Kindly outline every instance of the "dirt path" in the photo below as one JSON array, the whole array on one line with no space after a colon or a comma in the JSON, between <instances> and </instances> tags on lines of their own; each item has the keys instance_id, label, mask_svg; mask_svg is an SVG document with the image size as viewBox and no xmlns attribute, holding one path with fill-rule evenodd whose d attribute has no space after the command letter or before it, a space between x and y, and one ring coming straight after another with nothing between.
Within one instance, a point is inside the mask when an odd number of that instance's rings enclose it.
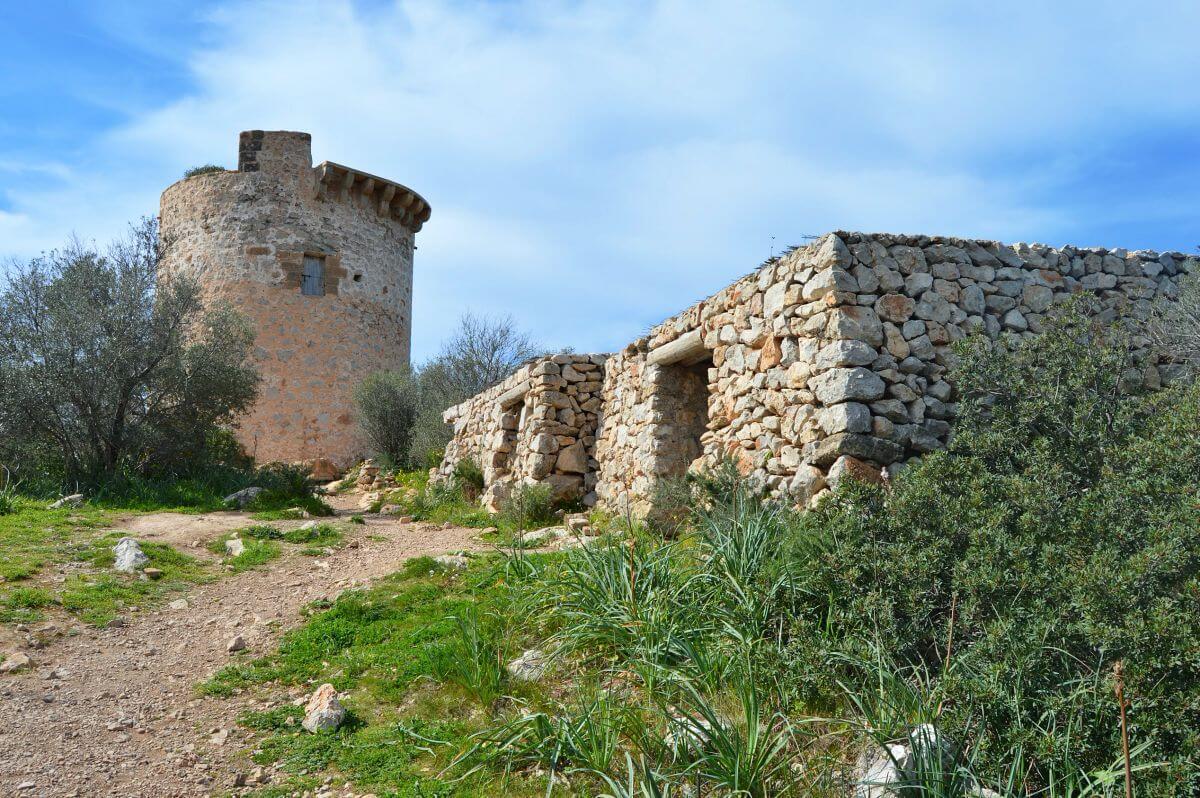
<instances>
[{"instance_id":1,"label":"dirt path","mask_svg":"<svg viewBox=\"0 0 1200 798\"><path fill-rule=\"evenodd\" d=\"M69 622L42 650L33 651L34 669L0 679L0 796L220 796L233 788L235 776L251 771L235 721L241 702L197 697L193 686L232 660L226 646L236 634L245 637L251 654L269 651L283 631L298 625L301 606L396 571L407 558L485 548L468 528L445 529L369 516L365 525L346 524L348 544L331 555L316 559L291 552L262 568L199 586L186 596L189 607L141 613L123 627L96 629ZM168 543L194 554L191 542L210 540L225 531L251 523L240 513L221 513L204 516L153 515L136 517L120 524L143 538Z\"/></svg>"}]
</instances>

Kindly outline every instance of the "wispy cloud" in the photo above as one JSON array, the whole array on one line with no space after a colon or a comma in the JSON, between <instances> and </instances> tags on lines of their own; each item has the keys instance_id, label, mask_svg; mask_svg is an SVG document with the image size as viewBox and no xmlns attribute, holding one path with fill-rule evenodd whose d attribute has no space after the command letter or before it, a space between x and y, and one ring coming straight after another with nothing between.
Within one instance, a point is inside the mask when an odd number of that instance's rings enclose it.
<instances>
[{"instance_id":1,"label":"wispy cloud","mask_svg":"<svg viewBox=\"0 0 1200 798\"><path fill-rule=\"evenodd\" d=\"M17 250L54 244L73 229L97 237L124 219L154 210L158 192L191 164L232 161L239 129L298 128L313 133L315 154L400 180L430 199L435 215L418 240L414 343L417 356L431 352L463 309L511 313L547 344L606 350L748 269L777 247L834 228L942 233L1043 241L1190 247L1197 202L1190 187L1200 171L1187 153L1200 112L1200 55L1189 41L1200 20L1200 6L1179 1L1135 8L1119 3L913 4L561 0L362 3L343 2L237 2L217 7L181 57L190 90L96 135L66 181L8 189L9 214L0 218L1 246Z\"/></svg>"}]
</instances>

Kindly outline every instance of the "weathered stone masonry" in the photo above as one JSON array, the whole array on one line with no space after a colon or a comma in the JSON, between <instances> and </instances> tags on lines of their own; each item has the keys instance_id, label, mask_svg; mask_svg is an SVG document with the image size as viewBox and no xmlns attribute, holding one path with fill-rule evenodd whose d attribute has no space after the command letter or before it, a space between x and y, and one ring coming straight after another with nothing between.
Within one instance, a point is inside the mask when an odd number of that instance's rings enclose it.
<instances>
[{"instance_id":1,"label":"weathered stone masonry","mask_svg":"<svg viewBox=\"0 0 1200 798\"><path fill-rule=\"evenodd\" d=\"M522 480L548 484L559 498L575 498L594 491L596 464L591 458L601 401L604 356L561 354L530 361L503 382L444 413L443 419L454 426L455 435L444 458L442 476L449 476L458 460L468 456L482 467L487 488L484 501L495 509L514 485Z\"/></svg>"},{"instance_id":2,"label":"weathered stone masonry","mask_svg":"<svg viewBox=\"0 0 1200 798\"><path fill-rule=\"evenodd\" d=\"M431 214L429 206L418 194L396 183L327 161L313 168L309 134L277 131L246 131L240 137L238 170L199 174L175 183L162 194L160 215L162 236L168 246L163 275L189 274L201 284L206 299L228 302L248 317L256 332L255 360L263 377L259 401L240 425L239 437L249 453L261 461L294 461L324 458L344 467L364 455L367 447L352 415L352 390L365 374L381 369L396 369L409 363L414 237ZM312 272L305 287L305 269Z\"/></svg>"},{"instance_id":3,"label":"weathered stone masonry","mask_svg":"<svg viewBox=\"0 0 1200 798\"><path fill-rule=\"evenodd\" d=\"M646 511L656 481L730 456L747 478L798 503L810 501L848 471L867 477L945 445L958 407L947 374L953 356L949 344L973 332L1030 336L1039 333L1051 308L1082 292L1096 296L1101 320L1148 318L1154 300L1175 295L1180 275L1196 268L1195 258L1177 253L1024 245L936 237L834 233L781 257L665 322L605 361L598 427L588 463L595 463L595 489L586 499L616 510ZM493 413L486 393L458 407L455 444L447 451L446 472L456 458L489 449L457 445L477 414ZM1155 386L1172 377L1172 365L1156 362L1141 339L1134 367L1125 377ZM509 470L508 480L539 481L542 476Z\"/></svg>"}]
</instances>

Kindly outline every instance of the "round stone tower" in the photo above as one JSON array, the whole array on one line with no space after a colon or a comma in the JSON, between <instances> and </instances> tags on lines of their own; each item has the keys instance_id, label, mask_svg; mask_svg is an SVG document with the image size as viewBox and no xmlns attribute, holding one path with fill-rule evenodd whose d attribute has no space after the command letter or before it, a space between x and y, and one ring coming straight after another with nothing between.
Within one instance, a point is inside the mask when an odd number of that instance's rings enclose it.
<instances>
[{"instance_id":1,"label":"round stone tower","mask_svg":"<svg viewBox=\"0 0 1200 798\"><path fill-rule=\"evenodd\" d=\"M353 388L370 372L408 365L410 352L412 271L415 234L431 214L425 199L402 185L328 161L312 166L310 134L284 131L247 131L240 134L238 170L203 173L172 184L161 196L160 229L166 252L162 275L188 274L199 282L207 300L228 302L246 316L256 332L255 359L263 379L257 404L242 421L238 435L248 453L260 462L327 459L343 467L365 454L366 445L353 417Z\"/></svg>"}]
</instances>

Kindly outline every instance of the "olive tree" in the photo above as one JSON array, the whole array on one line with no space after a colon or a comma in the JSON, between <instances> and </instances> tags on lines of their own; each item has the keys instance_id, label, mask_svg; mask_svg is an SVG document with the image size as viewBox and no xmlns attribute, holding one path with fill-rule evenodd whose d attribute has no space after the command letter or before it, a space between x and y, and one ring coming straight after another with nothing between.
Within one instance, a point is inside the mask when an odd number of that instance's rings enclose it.
<instances>
[{"instance_id":1,"label":"olive tree","mask_svg":"<svg viewBox=\"0 0 1200 798\"><path fill-rule=\"evenodd\" d=\"M541 351L526 333L520 330L510 316L498 317L478 316L469 313L462 316L455 331L443 344L438 355L410 373L381 372L367 377L356 395L360 424L378 452L399 465L421 466L438 456L450 439L450 431L441 418L444 410L500 382L518 367ZM402 440L407 440L402 456L398 448Z\"/></svg>"},{"instance_id":2,"label":"olive tree","mask_svg":"<svg viewBox=\"0 0 1200 798\"><path fill-rule=\"evenodd\" d=\"M24 264L12 264L0 298L0 457L26 471L43 469L71 482L98 484L126 469L141 471L176 468L202 456L212 431L233 421L256 397L258 374L248 362L253 336L247 323L229 308L205 306L196 282L183 276L159 282L159 267L165 248L153 219L132 225L129 234L103 251L76 241Z\"/></svg>"},{"instance_id":3,"label":"olive tree","mask_svg":"<svg viewBox=\"0 0 1200 798\"><path fill-rule=\"evenodd\" d=\"M408 460L418 403L417 381L411 371L406 369L401 371L380 371L369 374L355 390L354 399L360 426L374 447L374 451L396 465L405 465Z\"/></svg>"}]
</instances>

